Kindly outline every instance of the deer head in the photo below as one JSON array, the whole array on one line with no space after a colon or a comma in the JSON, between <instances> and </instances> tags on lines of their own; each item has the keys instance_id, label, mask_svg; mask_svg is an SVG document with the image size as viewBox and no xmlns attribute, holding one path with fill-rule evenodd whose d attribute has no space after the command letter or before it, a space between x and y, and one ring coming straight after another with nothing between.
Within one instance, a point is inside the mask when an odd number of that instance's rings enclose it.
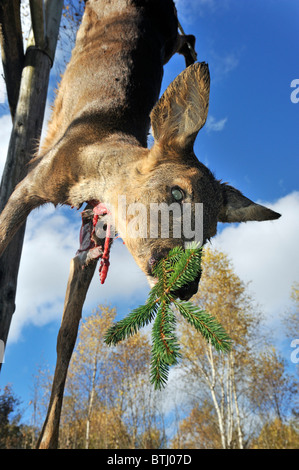
<instances>
[{"instance_id":1,"label":"deer head","mask_svg":"<svg viewBox=\"0 0 299 470\"><path fill-rule=\"evenodd\" d=\"M191 214L191 224L194 228L197 223L201 224L201 240L203 244L216 234L217 222L238 222L272 220L278 218L279 214L246 198L240 191L216 179L208 168L197 160L193 150L194 141L199 131L205 123L208 111L209 95L209 71L206 63L196 63L183 71L167 89L150 114L154 140L154 146L135 161L128 180L130 186L124 189L127 207L134 205L130 214L126 213L126 220L118 220L120 232L137 263L146 274L151 285L153 284L152 265L164 256L176 245L183 246L192 239L191 235L194 230L184 231L183 222L183 215L185 207L189 206L185 215ZM178 294L181 298L188 299L197 291L199 278L192 284ZM154 210L163 206L174 210L165 211L157 225ZM163 235L163 223L169 231ZM201 211L195 211L199 204ZM201 217L197 222L196 217Z\"/></svg>"}]
</instances>

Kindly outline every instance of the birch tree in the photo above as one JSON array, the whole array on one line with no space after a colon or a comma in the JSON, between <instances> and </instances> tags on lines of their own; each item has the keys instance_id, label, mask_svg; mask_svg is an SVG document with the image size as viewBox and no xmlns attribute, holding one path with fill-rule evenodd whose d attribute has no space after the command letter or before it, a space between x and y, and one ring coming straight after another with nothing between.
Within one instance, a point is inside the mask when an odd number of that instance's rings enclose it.
<instances>
[{"instance_id":1,"label":"birch tree","mask_svg":"<svg viewBox=\"0 0 299 470\"><path fill-rule=\"evenodd\" d=\"M198 293L192 298L193 302L214 316L223 326L233 341L233 347L230 353L226 354L218 353L195 332L184 323L180 324L182 350L183 357L180 367L183 371L183 381L193 399L194 406L193 415L199 412L202 403L210 403L210 414L217 429L217 434L209 445L224 448L244 448L244 402L248 385L246 378L246 371L250 363L250 352L254 344L253 340L260 321L259 313L255 310L253 301L247 291L246 285L242 282L234 272L230 262L225 254L212 249L206 249L203 259L203 273ZM199 434L197 446L201 446Z\"/></svg>"},{"instance_id":2,"label":"birch tree","mask_svg":"<svg viewBox=\"0 0 299 470\"><path fill-rule=\"evenodd\" d=\"M116 316L116 310L104 305L100 305L95 312L84 319L80 326L78 342L69 369L62 415L60 446L66 447L95 448L157 448L161 445L165 436L163 422L158 404L159 395L153 389L149 381L149 373L151 348L148 340L145 335L138 334L115 347L107 346L104 340L104 336Z\"/></svg>"},{"instance_id":3,"label":"birch tree","mask_svg":"<svg viewBox=\"0 0 299 470\"><path fill-rule=\"evenodd\" d=\"M292 413L298 414L298 393L299 383L295 376L288 371L286 361L273 346L267 348L258 354L254 363L251 369L251 375L252 383L250 388L250 392L252 403L256 411L260 416L262 422L268 424L275 419L283 424L288 422Z\"/></svg>"},{"instance_id":4,"label":"birch tree","mask_svg":"<svg viewBox=\"0 0 299 470\"><path fill-rule=\"evenodd\" d=\"M290 340L294 340L299 339L299 282L295 282L292 286L291 291L291 297L293 305L284 315L282 319L286 335ZM292 346L295 347L299 343L295 342L297 343Z\"/></svg>"},{"instance_id":5,"label":"birch tree","mask_svg":"<svg viewBox=\"0 0 299 470\"><path fill-rule=\"evenodd\" d=\"M285 360L261 333L262 329L262 317L247 292L247 286L236 276L228 259L223 253L206 249L204 258L202 278L198 293L192 300L217 317L233 340L233 347L230 353L226 355L215 353L211 346L202 341L201 337L183 324L180 326L183 346L183 359L181 365L183 372L182 382L190 397L191 412L180 422L178 431L172 442L173 447L184 448L290 448L298 446L298 428L295 424L298 413L298 381ZM296 306L283 318L286 331L290 338L294 338L298 321L298 285L294 284L291 294Z\"/></svg>"}]
</instances>

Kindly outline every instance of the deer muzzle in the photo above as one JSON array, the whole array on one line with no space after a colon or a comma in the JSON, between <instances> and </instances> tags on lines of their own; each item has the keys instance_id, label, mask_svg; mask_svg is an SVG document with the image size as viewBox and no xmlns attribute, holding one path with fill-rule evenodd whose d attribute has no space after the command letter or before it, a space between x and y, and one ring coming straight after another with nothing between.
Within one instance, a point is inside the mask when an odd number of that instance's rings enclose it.
<instances>
[{"instance_id":1,"label":"deer muzzle","mask_svg":"<svg viewBox=\"0 0 299 470\"><path fill-rule=\"evenodd\" d=\"M173 292L174 297L184 301L188 300L197 293L201 274L193 281L178 289ZM148 262L148 275L147 277L151 288L157 281L153 274L153 268L157 262L158 262L162 259L167 256L168 252L164 250L160 252L152 254Z\"/></svg>"}]
</instances>

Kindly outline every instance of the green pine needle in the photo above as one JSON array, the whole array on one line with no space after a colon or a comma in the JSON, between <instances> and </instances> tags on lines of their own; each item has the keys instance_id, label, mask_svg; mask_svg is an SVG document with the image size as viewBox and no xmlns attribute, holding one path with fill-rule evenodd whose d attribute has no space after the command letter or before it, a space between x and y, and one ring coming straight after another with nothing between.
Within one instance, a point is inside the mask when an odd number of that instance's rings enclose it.
<instances>
[{"instance_id":1,"label":"green pine needle","mask_svg":"<svg viewBox=\"0 0 299 470\"><path fill-rule=\"evenodd\" d=\"M109 328L105 336L105 342L109 345L114 344L136 333L142 327L148 324L155 318L152 330L152 351L150 379L156 389L160 389L166 385L170 366L176 364L181 356L179 349L179 344L175 333L176 319L171 307L171 303L183 317L209 342L219 351L228 352L231 347L231 340L219 322L207 312L201 310L190 302L183 302L175 298L175 292L180 288L192 282L201 273L201 261L202 249L195 244L191 244L185 251L180 247L176 247L169 252L168 256L154 266L153 273L158 280L154 287L150 291L147 302L142 306L135 309L126 317Z\"/></svg>"},{"instance_id":2,"label":"green pine needle","mask_svg":"<svg viewBox=\"0 0 299 470\"><path fill-rule=\"evenodd\" d=\"M231 349L231 341L226 332L220 323L213 317L209 314L203 310L201 310L190 302L183 302L175 300L173 302L183 317L202 334L202 336L214 346L216 350L227 352Z\"/></svg>"}]
</instances>

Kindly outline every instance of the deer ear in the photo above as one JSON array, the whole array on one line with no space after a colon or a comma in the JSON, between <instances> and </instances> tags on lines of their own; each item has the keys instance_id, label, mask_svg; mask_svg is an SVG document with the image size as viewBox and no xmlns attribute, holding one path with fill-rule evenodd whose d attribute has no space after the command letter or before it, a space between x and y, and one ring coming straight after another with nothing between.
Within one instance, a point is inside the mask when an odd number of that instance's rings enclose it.
<instances>
[{"instance_id":1,"label":"deer ear","mask_svg":"<svg viewBox=\"0 0 299 470\"><path fill-rule=\"evenodd\" d=\"M169 144L177 144L182 147L193 145L195 139L198 132L205 124L208 112L210 82L209 69L207 64L203 63L196 63L186 68L168 87L154 108L151 113L151 121L154 137L157 142L161 142Z\"/></svg>"},{"instance_id":2,"label":"deer ear","mask_svg":"<svg viewBox=\"0 0 299 470\"><path fill-rule=\"evenodd\" d=\"M218 221L223 222L234 222L257 221L261 221L277 219L282 215L264 206L255 203L249 199L243 196L241 192L230 186L225 184L221 184L223 203L222 208L218 217Z\"/></svg>"}]
</instances>

